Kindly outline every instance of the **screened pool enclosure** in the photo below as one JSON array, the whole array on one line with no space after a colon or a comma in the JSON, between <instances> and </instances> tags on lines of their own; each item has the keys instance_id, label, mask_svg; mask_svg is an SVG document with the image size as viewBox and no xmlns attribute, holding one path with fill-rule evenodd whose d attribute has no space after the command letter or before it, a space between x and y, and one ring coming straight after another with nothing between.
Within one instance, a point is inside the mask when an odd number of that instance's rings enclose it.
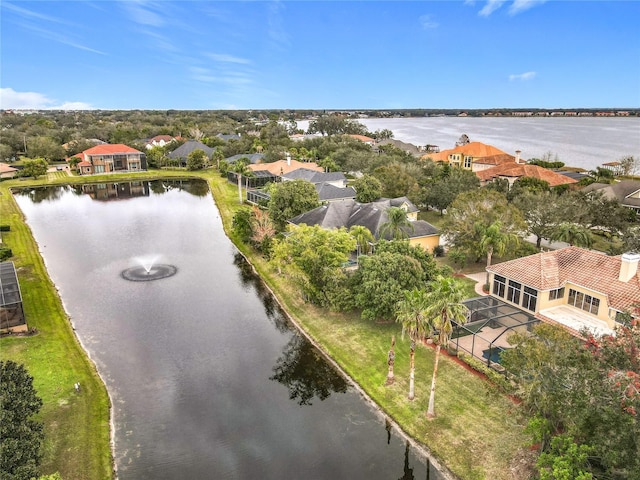
<instances>
[{"instance_id":1,"label":"screened pool enclosure","mask_svg":"<svg viewBox=\"0 0 640 480\"><path fill-rule=\"evenodd\" d=\"M469 310L469 318L467 323L463 325L455 325L449 346L454 349L463 351L486 363L497 370L502 370L500 363L500 355L502 351L511 347L508 341L509 336L516 332L520 333L531 332L532 327L541 321L532 315L491 296L469 299L464 303Z\"/></svg>"},{"instance_id":2,"label":"screened pool enclosure","mask_svg":"<svg viewBox=\"0 0 640 480\"><path fill-rule=\"evenodd\" d=\"M0 330L5 331L19 331L26 330L27 327L22 304L22 299L15 267L13 262L0 262Z\"/></svg>"}]
</instances>

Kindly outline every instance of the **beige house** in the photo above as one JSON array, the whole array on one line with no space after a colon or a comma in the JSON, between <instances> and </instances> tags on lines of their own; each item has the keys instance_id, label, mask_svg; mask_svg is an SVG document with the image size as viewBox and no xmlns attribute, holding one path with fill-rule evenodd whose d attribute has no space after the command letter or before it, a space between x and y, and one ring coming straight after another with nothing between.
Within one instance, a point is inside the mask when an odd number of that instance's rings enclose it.
<instances>
[{"instance_id":1,"label":"beige house","mask_svg":"<svg viewBox=\"0 0 640 480\"><path fill-rule=\"evenodd\" d=\"M130 172L146 170L147 166L145 154L133 148L123 144L106 144L95 146L75 155L81 160L78 164L78 172L82 175L88 175L118 172Z\"/></svg>"},{"instance_id":2,"label":"beige house","mask_svg":"<svg viewBox=\"0 0 640 480\"><path fill-rule=\"evenodd\" d=\"M435 162L439 162L448 163L452 166L454 166L475 172L481 171L505 163L517 163L519 159L495 147L479 142L471 142L467 144L454 147L455 148L432 153L427 153L420 158L425 159L430 159Z\"/></svg>"},{"instance_id":3,"label":"beige house","mask_svg":"<svg viewBox=\"0 0 640 480\"><path fill-rule=\"evenodd\" d=\"M640 273L638 269L640 254L630 253L614 256L573 246L558 250L541 253L505 262L488 267L491 289L489 294L526 312L533 313L540 320L561 325L576 335L585 328L598 335L613 333L616 325L622 318L621 314L627 312L640 319Z\"/></svg>"},{"instance_id":4,"label":"beige house","mask_svg":"<svg viewBox=\"0 0 640 480\"><path fill-rule=\"evenodd\" d=\"M8 178L12 178L16 176L18 171L19 170L7 164L2 162L0 162L0 178L4 179Z\"/></svg>"}]
</instances>

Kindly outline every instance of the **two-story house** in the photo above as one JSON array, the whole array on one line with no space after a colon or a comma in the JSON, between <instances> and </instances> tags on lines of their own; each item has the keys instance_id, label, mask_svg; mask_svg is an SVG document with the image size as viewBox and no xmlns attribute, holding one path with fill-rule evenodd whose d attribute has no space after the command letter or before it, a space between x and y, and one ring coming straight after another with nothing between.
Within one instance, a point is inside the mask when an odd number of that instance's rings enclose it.
<instances>
[{"instance_id":1,"label":"two-story house","mask_svg":"<svg viewBox=\"0 0 640 480\"><path fill-rule=\"evenodd\" d=\"M123 144L105 144L95 146L75 155L82 160L78 163L78 170L81 175L87 175L118 172L129 172L142 171L147 169L147 163L145 154L133 148Z\"/></svg>"}]
</instances>

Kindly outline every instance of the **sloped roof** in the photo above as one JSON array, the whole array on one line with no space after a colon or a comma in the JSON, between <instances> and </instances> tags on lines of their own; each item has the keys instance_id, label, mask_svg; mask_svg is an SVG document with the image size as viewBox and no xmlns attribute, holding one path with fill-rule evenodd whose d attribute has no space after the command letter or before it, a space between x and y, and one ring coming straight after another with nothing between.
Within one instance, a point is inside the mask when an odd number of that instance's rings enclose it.
<instances>
[{"instance_id":1,"label":"sloped roof","mask_svg":"<svg viewBox=\"0 0 640 480\"><path fill-rule=\"evenodd\" d=\"M296 225L304 224L309 225L318 225L324 228L337 228L344 227L348 229L355 225L367 227L378 239L380 227L388 221L387 211L392 205L392 200L384 199L376 202L366 203L360 203L353 200L346 200L339 202L331 202L292 218L289 222ZM438 230L432 225L425 221L419 220L411 222L413 228L404 228L410 239L438 234Z\"/></svg>"},{"instance_id":2,"label":"sloped roof","mask_svg":"<svg viewBox=\"0 0 640 480\"><path fill-rule=\"evenodd\" d=\"M556 173L551 170L534 165L514 163L506 163L493 167L475 172L478 177L481 181L489 181L499 177L528 177L535 178L546 181L550 187L567 184L578 183L575 179Z\"/></svg>"},{"instance_id":3,"label":"sloped roof","mask_svg":"<svg viewBox=\"0 0 640 480\"><path fill-rule=\"evenodd\" d=\"M324 169L313 162L301 162L292 159L290 160L279 160L275 162L249 165L249 169L253 171L266 170L275 175L284 175L297 169L304 168L320 172L324 172Z\"/></svg>"},{"instance_id":4,"label":"sloped roof","mask_svg":"<svg viewBox=\"0 0 640 480\"><path fill-rule=\"evenodd\" d=\"M5 163L1 163L0 161L0 173L10 173L19 170Z\"/></svg>"},{"instance_id":5,"label":"sloped roof","mask_svg":"<svg viewBox=\"0 0 640 480\"><path fill-rule=\"evenodd\" d=\"M342 172L327 172L314 170L303 167L289 172L283 175L284 178L292 180L299 179L309 180L312 183L318 183L336 181L343 181L347 179Z\"/></svg>"},{"instance_id":6,"label":"sloped roof","mask_svg":"<svg viewBox=\"0 0 640 480\"><path fill-rule=\"evenodd\" d=\"M168 143L174 140L174 137L173 137L169 135L157 135L150 139L149 140L150 143L156 141L154 142L159 142L164 141Z\"/></svg>"},{"instance_id":7,"label":"sloped roof","mask_svg":"<svg viewBox=\"0 0 640 480\"><path fill-rule=\"evenodd\" d=\"M318 192L320 201L326 201L338 199L354 199L356 195L355 190L351 187L345 187L343 188L337 187L329 183L323 183L314 183L317 192Z\"/></svg>"},{"instance_id":8,"label":"sloped roof","mask_svg":"<svg viewBox=\"0 0 640 480\"><path fill-rule=\"evenodd\" d=\"M631 195L637 195L640 190L640 181L628 180L625 180L611 184L594 183L585 187L583 191L587 192L596 191L601 191L606 198L611 199L617 199L622 204L627 206L640 207L640 198L631 197Z\"/></svg>"},{"instance_id":9,"label":"sloped roof","mask_svg":"<svg viewBox=\"0 0 640 480\"><path fill-rule=\"evenodd\" d=\"M376 140L367 136L356 134L349 134L350 137L358 140L364 143L374 143L375 141Z\"/></svg>"},{"instance_id":10,"label":"sloped roof","mask_svg":"<svg viewBox=\"0 0 640 480\"><path fill-rule=\"evenodd\" d=\"M627 282L621 282L619 278L621 263L621 256L608 256L603 253L572 246L561 249L540 253L490 266L486 270L512 279L539 290L548 290L560 288L569 282L606 295L610 306L617 310L623 311L631 308L634 303L640 301L640 271Z\"/></svg>"},{"instance_id":11,"label":"sloped roof","mask_svg":"<svg viewBox=\"0 0 640 480\"><path fill-rule=\"evenodd\" d=\"M123 144L105 144L101 145L97 145L81 152L81 154L86 155L109 155L131 153L138 153L140 154L143 153L133 148Z\"/></svg>"},{"instance_id":12,"label":"sloped roof","mask_svg":"<svg viewBox=\"0 0 640 480\"><path fill-rule=\"evenodd\" d=\"M254 164L259 163L264 159L265 154L261 153L252 153L250 154L240 154L234 155L225 159L229 163L233 163L242 158L246 158L250 160L250 164Z\"/></svg>"},{"instance_id":13,"label":"sloped roof","mask_svg":"<svg viewBox=\"0 0 640 480\"><path fill-rule=\"evenodd\" d=\"M203 143L195 140L189 140L176 149L168 154L169 157L173 159L186 159L190 153L198 149L202 150L209 158L216 149L209 147Z\"/></svg>"},{"instance_id":14,"label":"sloped roof","mask_svg":"<svg viewBox=\"0 0 640 480\"><path fill-rule=\"evenodd\" d=\"M510 160L510 161L515 162L515 157L495 147L479 142L470 142L470 143L456 147L452 149L444 150L437 153L430 153L426 154L421 158L430 158L434 161L447 161L450 154L455 153L459 153L473 157L475 162L482 163L481 159L491 159L495 162L499 161L502 162Z\"/></svg>"}]
</instances>

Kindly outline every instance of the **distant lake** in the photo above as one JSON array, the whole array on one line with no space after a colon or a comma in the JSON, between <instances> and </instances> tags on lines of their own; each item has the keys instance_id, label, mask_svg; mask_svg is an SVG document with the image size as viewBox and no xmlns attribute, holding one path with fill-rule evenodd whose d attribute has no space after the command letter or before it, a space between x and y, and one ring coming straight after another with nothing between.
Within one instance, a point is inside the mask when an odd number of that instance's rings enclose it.
<instances>
[{"instance_id":1,"label":"distant lake","mask_svg":"<svg viewBox=\"0 0 640 480\"><path fill-rule=\"evenodd\" d=\"M522 118L504 117L417 117L415 118L385 118L357 119L371 131L386 129L392 130L395 139L419 146L429 144L438 145L441 150L453 148L462 134L467 134L470 140L492 145L508 153L515 155L515 150L521 150L522 159L539 158L549 152L567 165L591 170L607 162L616 161L625 156L630 155L640 159L640 117L526 117ZM309 121L298 121L298 127L306 131Z\"/></svg>"}]
</instances>

